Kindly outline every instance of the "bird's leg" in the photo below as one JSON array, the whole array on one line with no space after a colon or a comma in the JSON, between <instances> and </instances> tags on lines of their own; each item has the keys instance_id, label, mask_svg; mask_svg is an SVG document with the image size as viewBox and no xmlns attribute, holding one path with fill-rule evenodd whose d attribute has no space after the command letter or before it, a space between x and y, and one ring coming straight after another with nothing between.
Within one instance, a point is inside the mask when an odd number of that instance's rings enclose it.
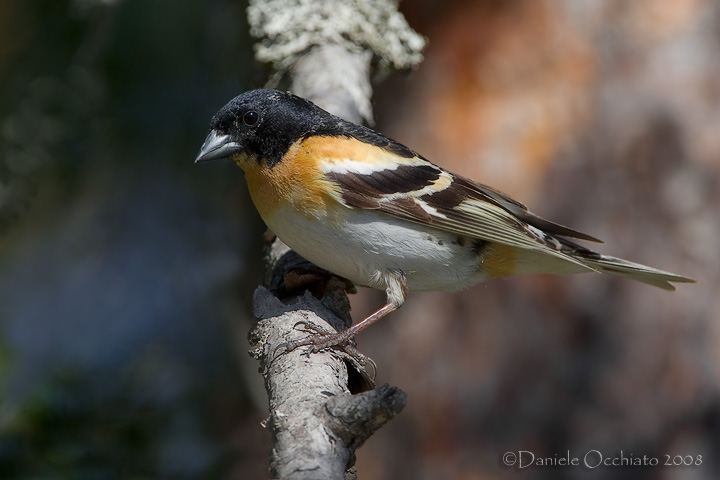
<instances>
[{"instance_id":1,"label":"bird's leg","mask_svg":"<svg viewBox=\"0 0 720 480\"><path fill-rule=\"evenodd\" d=\"M283 347L286 353L291 351L301 346L311 345L313 353L336 346L344 347L352 340L355 335L388 314L398 309L404 302L407 296L407 284L404 274L400 271L389 271L384 276L387 286L386 290L387 302L384 306L357 324L343 331L331 333L326 330L304 322L305 329L310 330L314 334L305 338L280 345L278 349Z\"/></svg>"}]
</instances>

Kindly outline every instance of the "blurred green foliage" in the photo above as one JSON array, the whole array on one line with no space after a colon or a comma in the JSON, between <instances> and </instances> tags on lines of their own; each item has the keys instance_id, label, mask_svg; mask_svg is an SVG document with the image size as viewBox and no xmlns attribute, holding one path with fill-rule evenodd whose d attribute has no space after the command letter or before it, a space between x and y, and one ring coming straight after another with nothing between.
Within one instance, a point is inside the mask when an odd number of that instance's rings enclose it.
<instances>
[{"instance_id":1,"label":"blurred green foliage","mask_svg":"<svg viewBox=\"0 0 720 480\"><path fill-rule=\"evenodd\" d=\"M8 0L0 4L0 208L0 410L0 479L79 478L225 478L229 470L227 438L252 408L236 365L234 323L246 313L238 292L253 291L242 283L256 284L259 274L245 258L244 251L255 246L261 224L247 211L241 176L230 164L201 170L192 164L213 113L230 98L248 87L256 68L244 24L244 4L230 1L102 0Z\"/></svg>"}]
</instances>

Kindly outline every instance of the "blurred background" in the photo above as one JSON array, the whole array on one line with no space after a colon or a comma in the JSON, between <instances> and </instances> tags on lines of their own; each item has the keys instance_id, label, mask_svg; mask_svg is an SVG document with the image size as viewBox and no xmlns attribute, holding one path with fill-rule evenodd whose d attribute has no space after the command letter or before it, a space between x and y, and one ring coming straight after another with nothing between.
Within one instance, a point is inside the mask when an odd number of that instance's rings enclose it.
<instances>
[{"instance_id":1,"label":"blurred background","mask_svg":"<svg viewBox=\"0 0 720 480\"><path fill-rule=\"evenodd\" d=\"M671 293L621 279L592 275L569 277L531 276L487 283L458 294L414 293L400 311L358 336L359 348L378 363L378 382L397 385L410 395L406 409L358 450L358 471L363 479L718 478L720 467L720 150L720 6L716 0L414 0L400 4L411 26L429 39L425 62L412 74L391 76L375 86L376 128L416 150L434 162L511 194L537 213L605 240L601 251L699 279ZM266 415L262 379L247 352L251 293L261 281L261 236L264 228L249 199L240 170L230 163L193 165L211 116L233 95L263 85L268 72L254 62L243 2L227 0L2 0L0 10L0 479L265 479L269 433L259 425ZM544 457L597 450L607 456L701 457L701 465L645 468L503 467L502 454L522 450ZM351 299L356 321L382 304L383 294L363 289Z\"/></svg>"}]
</instances>

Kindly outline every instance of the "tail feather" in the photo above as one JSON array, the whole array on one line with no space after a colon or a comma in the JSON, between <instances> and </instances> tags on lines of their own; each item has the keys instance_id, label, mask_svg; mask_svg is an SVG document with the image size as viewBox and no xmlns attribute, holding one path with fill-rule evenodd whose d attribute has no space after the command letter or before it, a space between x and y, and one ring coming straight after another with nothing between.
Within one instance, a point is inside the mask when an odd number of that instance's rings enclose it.
<instances>
[{"instance_id":1,"label":"tail feather","mask_svg":"<svg viewBox=\"0 0 720 480\"><path fill-rule=\"evenodd\" d=\"M550 256L541 252L527 250L517 251L516 273L545 273L564 274L579 273L593 271L623 277L655 286L670 291L677 290L671 282L684 283L696 283L696 280L644 265L619 258L595 252L559 236L549 235L545 237L546 246L566 255L566 259Z\"/></svg>"},{"instance_id":2,"label":"tail feather","mask_svg":"<svg viewBox=\"0 0 720 480\"><path fill-rule=\"evenodd\" d=\"M696 283L696 280L622 259L605 255L601 255L589 257L580 254L577 258L589 267L602 273L610 274L627 278L649 284L663 289L672 291L676 290L675 286L670 282L687 283Z\"/></svg>"},{"instance_id":3,"label":"tail feather","mask_svg":"<svg viewBox=\"0 0 720 480\"><path fill-rule=\"evenodd\" d=\"M677 290L671 282L684 283L696 283L696 280L644 265L593 251L563 237L543 232L542 240L544 248L536 250L524 248L515 248L513 253L515 262L513 274L543 273L556 274L573 274L593 271L627 278L671 291ZM551 249L553 254L548 254Z\"/></svg>"}]
</instances>

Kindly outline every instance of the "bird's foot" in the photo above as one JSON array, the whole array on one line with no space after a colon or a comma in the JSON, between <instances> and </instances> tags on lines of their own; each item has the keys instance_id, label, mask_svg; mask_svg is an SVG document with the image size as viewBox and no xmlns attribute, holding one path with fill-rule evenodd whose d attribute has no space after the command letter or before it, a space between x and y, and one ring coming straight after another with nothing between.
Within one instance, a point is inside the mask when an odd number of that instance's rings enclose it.
<instances>
[{"instance_id":1,"label":"bird's foot","mask_svg":"<svg viewBox=\"0 0 720 480\"><path fill-rule=\"evenodd\" d=\"M364 370L366 366L371 365L373 373L370 378L374 380L377 369L375 362L371 359L357 350L353 338L357 331L355 327L351 327L345 330L339 332L322 327L316 324L302 321L295 324L294 328L310 333L310 335L301 339L289 341L281 344L276 347L274 356L280 353L289 353L302 346L311 346L307 351L307 354L319 352L323 350L332 349L338 353L345 359L351 362L356 368Z\"/></svg>"}]
</instances>

